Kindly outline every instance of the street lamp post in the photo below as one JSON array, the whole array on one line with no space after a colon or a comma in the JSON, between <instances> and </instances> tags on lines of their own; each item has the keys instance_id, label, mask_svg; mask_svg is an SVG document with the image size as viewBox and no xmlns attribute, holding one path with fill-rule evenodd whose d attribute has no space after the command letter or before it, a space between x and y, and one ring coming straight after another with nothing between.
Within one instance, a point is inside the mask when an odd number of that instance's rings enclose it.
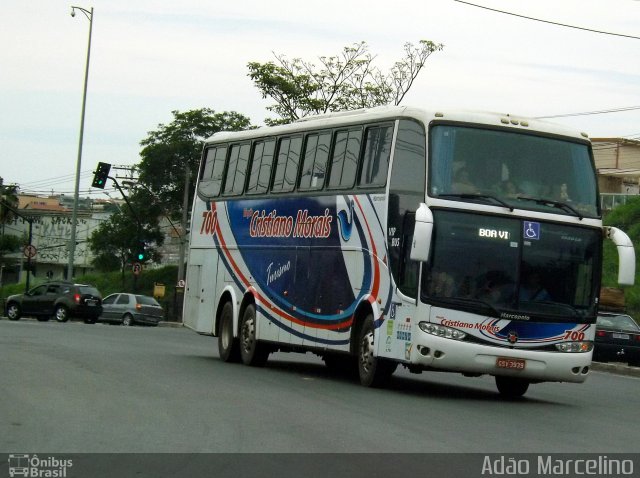
<instances>
[{"instance_id":1,"label":"street lamp post","mask_svg":"<svg viewBox=\"0 0 640 478\"><path fill-rule=\"evenodd\" d=\"M67 273L67 280L72 280L73 275L76 241L77 217L78 213L79 191L82 152L83 142L85 113L89 66L91 46L92 26L93 14L94 10L93 7L89 10L72 5L71 16L74 17L77 10L83 13L89 21L89 36L86 61L81 118L78 151L76 167L74 199L72 216L71 231L71 235L69 247L69 257Z\"/></svg>"}]
</instances>

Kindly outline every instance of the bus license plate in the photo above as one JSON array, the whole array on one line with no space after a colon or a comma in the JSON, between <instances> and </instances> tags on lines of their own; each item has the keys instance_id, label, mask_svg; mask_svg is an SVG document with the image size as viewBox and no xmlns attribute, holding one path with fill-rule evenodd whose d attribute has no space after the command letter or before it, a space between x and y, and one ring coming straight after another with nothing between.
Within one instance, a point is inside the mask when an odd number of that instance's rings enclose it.
<instances>
[{"instance_id":1,"label":"bus license plate","mask_svg":"<svg viewBox=\"0 0 640 478\"><path fill-rule=\"evenodd\" d=\"M525 370L526 361L523 359L518 359L502 357L498 357L496 360L496 367L500 368L520 370Z\"/></svg>"}]
</instances>

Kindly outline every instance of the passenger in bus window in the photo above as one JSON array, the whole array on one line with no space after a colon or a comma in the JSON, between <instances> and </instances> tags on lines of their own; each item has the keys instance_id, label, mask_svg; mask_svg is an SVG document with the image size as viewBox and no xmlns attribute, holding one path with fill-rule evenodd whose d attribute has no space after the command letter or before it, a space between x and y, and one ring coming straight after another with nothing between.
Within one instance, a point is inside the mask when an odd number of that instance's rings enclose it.
<instances>
[{"instance_id":1,"label":"passenger in bus window","mask_svg":"<svg viewBox=\"0 0 640 478\"><path fill-rule=\"evenodd\" d=\"M534 182L530 180L521 180L518 186L518 189L522 195L530 197L539 197L539 186Z\"/></svg>"},{"instance_id":2,"label":"passenger in bus window","mask_svg":"<svg viewBox=\"0 0 640 478\"><path fill-rule=\"evenodd\" d=\"M509 198L516 198L518 195L518 191L516 186L513 181L509 180L505 180L497 184L493 189L498 195Z\"/></svg>"},{"instance_id":3,"label":"passenger in bus window","mask_svg":"<svg viewBox=\"0 0 640 478\"><path fill-rule=\"evenodd\" d=\"M504 271L496 270L492 270L481 276L477 282L478 285L476 291L475 298L493 303L502 303L509 300L514 295L515 289L512 279L505 274Z\"/></svg>"},{"instance_id":4,"label":"passenger in bus window","mask_svg":"<svg viewBox=\"0 0 640 478\"><path fill-rule=\"evenodd\" d=\"M551 187L550 197L555 200L565 203L572 202L568 192L568 187L566 183L558 184Z\"/></svg>"},{"instance_id":5,"label":"passenger in bus window","mask_svg":"<svg viewBox=\"0 0 640 478\"><path fill-rule=\"evenodd\" d=\"M542 277L540 271L534 269L525 273L519 293L519 299L529 301L547 301L552 300L552 297L542 284Z\"/></svg>"},{"instance_id":6,"label":"passenger in bus window","mask_svg":"<svg viewBox=\"0 0 640 478\"><path fill-rule=\"evenodd\" d=\"M431 270L428 292L430 296L439 297L450 297L454 296L454 280L449 274L443 271Z\"/></svg>"},{"instance_id":7,"label":"passenger in bus window","mask_svg":"<svg viewBox=\"0 0 640 478\"><path fill-rule=\"evenodd\" d=\"M477 190L470 178L469 170L464 166L458 170L455 174L454 180L452 184L452 189L453 193L460 194L472 194L477 192Z\"/></svg>"}]
</instances>

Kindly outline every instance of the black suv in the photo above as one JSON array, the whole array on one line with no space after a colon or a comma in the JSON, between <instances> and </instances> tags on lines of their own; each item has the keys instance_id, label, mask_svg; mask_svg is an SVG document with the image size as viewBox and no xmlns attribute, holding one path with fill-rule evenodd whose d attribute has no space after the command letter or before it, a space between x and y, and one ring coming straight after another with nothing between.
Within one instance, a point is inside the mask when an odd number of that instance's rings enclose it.
<instances>
[{"instance_id":1,"label":"black suv","mask_svg":"<svg viewBox=\"0 0 640 478\"><path fill-rule=\"evenodd\" d=\"M34 316L40 321L47 321L53 316L60 322L65 322L71 317L84 319L86 323L95 323L102 312L102 298L100 293L94 286L60 281L52 281L38 286L23 294L9 296L6 303L6 315L11 320L19 320L21 316Z\"/></svg>"}]
</instances>

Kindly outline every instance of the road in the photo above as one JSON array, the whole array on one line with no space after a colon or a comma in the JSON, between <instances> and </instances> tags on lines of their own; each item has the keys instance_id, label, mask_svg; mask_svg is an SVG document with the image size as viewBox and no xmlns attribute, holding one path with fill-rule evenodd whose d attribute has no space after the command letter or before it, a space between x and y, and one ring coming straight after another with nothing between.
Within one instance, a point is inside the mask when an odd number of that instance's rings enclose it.
<instances>
[{"instance_id":1,"label":"road","mask_svg":"<svg viewBox=\"0 0 640 478\"><path fill-rule=\"evenodd\" d=\"M507 402L498 395L491 377L466 378L459 375L438 373L414 375L399 369L388 389L365 389L345 377L332 375L318 358L310 354L273 354L263 370L219 361L216 340L181 328L151 328L0 320L0 358L2 390L0 399L0 451L46 451L54 453L121 452L422 452L511 453L636 452L638 445L637 405L638 378L594 372L584 385L543 383L531 386L524 400Z\"/></svg>"}]
</instances>

